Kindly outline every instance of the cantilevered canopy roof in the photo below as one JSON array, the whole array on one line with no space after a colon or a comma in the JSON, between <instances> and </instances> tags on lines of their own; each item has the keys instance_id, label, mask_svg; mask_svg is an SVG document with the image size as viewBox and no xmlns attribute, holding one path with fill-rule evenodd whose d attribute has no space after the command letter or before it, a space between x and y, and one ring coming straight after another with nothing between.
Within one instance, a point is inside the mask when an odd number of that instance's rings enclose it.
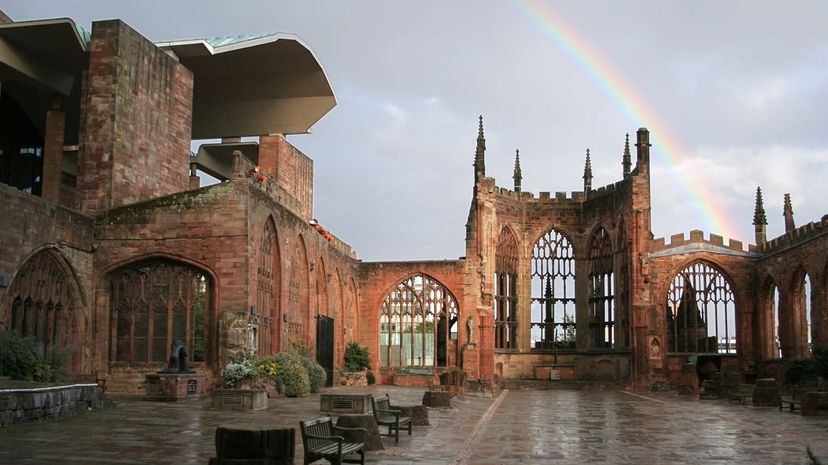
<instances>
[{"instance_id":1,"label":"cantilevered canopy roof","mask_svg":"<svg viewBox=\"0 0 828 465\"><path fill-rule=\"evenodd\" d=\"M192 133L193 139L305 133L336 104L335 96L323 68L309 47L294 35L279 33L216 39L168 42L155 44L173 55L194 74Z\"/></svg>"},{"instance_id":2,"label":"cantilevered canopy roof","mask_svg":"<svg viewBox=\"0 0 828 465\"><path fill-rule=\"evenodd\" d=\"M236 142L234 143L225 143L203 144L199 147L198 151L195 157L191 158L191 162L196 163L199 169L220 180L225 180L230 178L233 171L234 158L232 153L237 150L239 151L254 164L258 164L258 143L254 142Z\"/></svg>"}]
</instances>

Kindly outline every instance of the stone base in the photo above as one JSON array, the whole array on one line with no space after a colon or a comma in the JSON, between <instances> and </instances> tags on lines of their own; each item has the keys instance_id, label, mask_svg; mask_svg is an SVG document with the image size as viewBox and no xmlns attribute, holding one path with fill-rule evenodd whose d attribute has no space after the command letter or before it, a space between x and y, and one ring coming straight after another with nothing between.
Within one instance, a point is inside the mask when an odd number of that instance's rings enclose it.
<instances>
[{"instance_id":1,"label":"stone base","mask_svg":"<svg viewBox=\"0 0 828 465\"><path fill-rule=\"evenodd\" d=\"M200 399L205 395L206 375L201 375L197 373L157 373L146 375L144 400L152 400L171 401Z\"/></svg>"},{"instance_id":2,"label":"stone base","mask_svg":"<svg viewBox=\"0 0 828 465\"><path fill-rule=\"evenodd\" d=\"M778 385L775 379L771 378L763 378L761 379L757 379L753 395L753 406L780 406L780 397Z\"/></svg>"},{"instance_id":3,"label":"stone base","mask_svg":"<svg viewBox=\"0 0 828 465\"><path fill-rule=\"evenodd\" d=\"M808 391L801 396L801 416L828 416L828 392Z\"/></svg>"},{"instance_id":4,"label":"stone base","mask_svg":"<svg viewBox=\"0 0 828 465\"><path fill-rule=\"evenodd\" d=\"M422 402L424 406L431 407L451 407L451 393L443 391L425 391Z\"/></svg>"},{"instance_id":5,"label":"stone base","mask_svg":"<svg viewBox=\"0 0 828 465\"><path fill-rule=\"evenodd\" d=\"M320 394L320 411L330 413L353 414L362 414L370 412L372 394Z\"/></svg>"},{"instance_id":6,"label":"stone base","mask_svg":"<svg viewBox=\"0 0 828 465\"><path fill-rule=\"evenodd\" d=\"M215 439L216 443L216 457L210 459L209 465L292 465L295 453L296 434L294 428L284 429L271 429L258 425L235 424L217 427Z\"/></svg>"},{"instance_id":7,"label":"stone base","mask_svg":"<svg viewBox=\"0 0 828 465\"><path fill-rule=\"evenodd\" d=\"M365 434L358 436L351 432L347 432L342 435L347 442L359 442L364 443L364 451L373 451L384 450L379 429L373 414L357 414L355 415L342 415L337 418L336 427L351 428L365 428Z\"/></svg>"},{"instance_id":8,"label":"stone base","mask_svg":"<svg viewBox=\"0 0 828 465\"><path fill-rule=\"evenodd\" d=\"M414 426L429 426L430 424L428 416L428 409L425 405L403 406L392 405L391 409L401 410L401 416L407 416L411 418L412 424Z\"/></svg>"},{"instance_id":9,"label":"stone base","mask_svg":"<svg viewBox=\"0 0 828 465\"><path fill-rule=\"evenodd\" d=\"M212 407L215 408L235 410L259 410L267 407L267 391L263 389L215 389L212 394Z\"/></svg>"}]
</instances>

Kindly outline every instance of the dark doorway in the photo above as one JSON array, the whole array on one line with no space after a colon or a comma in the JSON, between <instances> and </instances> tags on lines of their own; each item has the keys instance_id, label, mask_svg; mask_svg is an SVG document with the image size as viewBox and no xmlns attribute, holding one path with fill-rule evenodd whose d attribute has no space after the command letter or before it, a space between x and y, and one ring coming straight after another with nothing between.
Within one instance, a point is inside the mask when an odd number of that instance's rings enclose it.
<instances>
[{"instance_id":1,"label":"dark doorway","mask_svg":"<svg viewBox=\"0 0 828 465\"><path fill-rule=\"evenodd\" d=\"M334 327L334 319L329 317L318 315L316 354L317 352L317 362L326 370L326 382L325 386L329 387L333 385L333 367Z\"/></svg>"}]
</instances>

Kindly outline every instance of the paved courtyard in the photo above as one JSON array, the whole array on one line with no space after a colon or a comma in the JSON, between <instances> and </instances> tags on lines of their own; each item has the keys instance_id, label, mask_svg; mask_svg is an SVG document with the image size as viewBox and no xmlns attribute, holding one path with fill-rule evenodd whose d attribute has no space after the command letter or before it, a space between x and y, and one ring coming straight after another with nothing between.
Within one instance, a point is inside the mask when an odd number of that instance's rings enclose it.
<instances>
[{"instance_id":1,"label":"paved courtyard","mask_svg":"<svg viewBox=\"0 0 828 465\"><path fill-rule=\"evenodd\" d=\"M757 408L718 401L699 401L676 397L675 393L634 393L623 391L514 391L501 391L490 397L469 395L452 401L451 409L430 409L430 427L416 427L412 436L402 435L398 446L389 438L384 438L385 451L368 452L366 463L395 465L426 464L486 465L503 464L748 464L807 464L806 445L810 445L819 458L828 463L828 418L811 419L769 408ZM271 399L267 410L242 413L210 409L208 401L171 403L147 402L135 399L113 398L111 407L58 421L0 427L0 464L205 464L214 452L214 432L217 425L236 422L259 422L277 427L298 427L299 420L320 416L318 394L304 399ZM332 388L324 392L355 392L390 393L394 404L419 403L424 390L389 386L373 386L369 388ZM301 446L297 446L296 464L302 464Z\"/></svg>"}]
</instances>

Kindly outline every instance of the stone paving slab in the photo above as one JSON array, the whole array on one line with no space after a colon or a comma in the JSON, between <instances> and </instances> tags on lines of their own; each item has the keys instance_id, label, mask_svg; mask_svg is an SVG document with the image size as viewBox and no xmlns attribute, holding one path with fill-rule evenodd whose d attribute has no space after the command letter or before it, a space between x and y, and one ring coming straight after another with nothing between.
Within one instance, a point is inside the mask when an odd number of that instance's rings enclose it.
<instances>
[{"instance_id":1,"label":"stone paving slab","mask_svg":"<svg viewBox=\"0 0 828 465\"><path fill-rule=\"evenodd\" d=\"M453 399L451 409L429 409L431 426L414 428L413 436L401 435L399 445L395 445L392 438L384 438L385 450L367 454L366 463L392 465L450 465L573 464L584 463L611 464L777 464L807 464L806 444L828 464L828 418L806 418L772 408L758 408L719 401L700 401L677 397L675 393L634 393L623 391L520 391L505 391L489 398L470 395ZM208 401L167 403L114 397L113 406L62 420L0 427L0 464L205 464L214 453L215 427L232 422L259 422L276 428L297 427L299 420L321 416L319 395L300 399L270 399L267 410L244 412L211 409ZM325 393L369 392L378 395L389 393L394 404L419 404L423 396L423 389L389 386L374 386L367 388L330 388ZM295 463L302 464L302 449L298 443Z\"/></svg>"}]
</instances>

